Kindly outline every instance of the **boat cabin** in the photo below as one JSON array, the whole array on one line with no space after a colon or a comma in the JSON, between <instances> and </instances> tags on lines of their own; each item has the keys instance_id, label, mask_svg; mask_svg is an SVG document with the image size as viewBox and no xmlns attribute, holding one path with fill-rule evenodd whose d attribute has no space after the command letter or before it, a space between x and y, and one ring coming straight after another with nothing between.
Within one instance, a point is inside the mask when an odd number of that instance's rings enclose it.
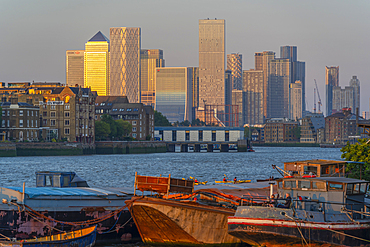
<instances>
[{"instance_id":1,"label":"boat cabin","mask_svg":"<svg viewBox=\"0 0 370 247\"><path fill-rule=\"evenodd\" d=\"M284 197L288 192L296 204L295 206L300 210L304 205L305 210L314 211L326 210L326 212L340 212L344 204L349 209L361 211L360 210L364 208L364 203L365 195L367 191L369 182L364 180L340 177L322 177L310 178L294 177L292 178L286 178L278 179L277 182L278 192L281 198ZM303 203L299 203L300 200Z\"/></svg>"},{"instance_id":2,"label":"boat cabin","mask_svg":"<svg viewBox=\"0 0 370 247\"><path fill-rule=\"evenodd\" d=\"M314 160L310 160L290 162L284 162L284 170L293 176L306 176L329 177L345 177L345 170L347 161L323 160L318 159Z\"/></svg>"},{"instance_id":3,"label":"boat cabin","mask_svg":"<svg viewBox=\"0 0 370 247\"><path fill-rule=\"evenodd\" d=\"M55 187L59 188L68 187L89 187L86 181L78 176L75 172L70 172L50 171L38 171L40 172L36 172L36 187Z\"/></svg>"}]
</instances>

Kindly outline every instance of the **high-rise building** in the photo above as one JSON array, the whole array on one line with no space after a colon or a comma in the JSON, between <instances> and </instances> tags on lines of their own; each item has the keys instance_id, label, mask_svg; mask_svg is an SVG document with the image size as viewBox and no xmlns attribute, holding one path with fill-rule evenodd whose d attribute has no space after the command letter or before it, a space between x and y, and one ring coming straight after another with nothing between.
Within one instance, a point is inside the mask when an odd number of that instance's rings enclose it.
<instances>
[{"instance_id":1,"label":"high-rise building","mask_svg":"<svg viewBox=\"0 0 370 247\"><path fill-rule=\"evenodd\" d=\"M109 39L105 36L99 31L99 32L92 37L85 45L84 60L84 87L86 88L90 87L92 91L96 91L99 96L105 96L109 95Z\"/></svg>"},{"instance_id":2,"label":"high-rise building","mask_svg":"<svg viewBox=\"0 0 370 247\"><path fill-rule=\"evenodd\" d=\"M327 67L326 65L326 81L325 79L326 85L326 115L328 116L332 114L333 104L333 87L335 87L339 86L339 66L335 67Z\"/></svg>"},{"instance_id":3,"label":"high-rise building","mask_svg":"<svg viewBox=\"0 0 370 247\"><path fill-rule=\"evenodd\" d=\"M157 49L142 49L140 59L141 57L141 102L146 105L150 105L155 108L155 71L157 67L165 67L165 62L163 58L163 50Z\"/></svg>"},{"instance_id":4,"label":"high-rise building","mask_svg":"<svg viewBox=\"0 0 370 247\"><path fill-rule=\"evenodd\" d=\"M341 112L343 108L351 108L352 111L354 108L354 88L352 87L347 86L343 89L339 86L335 86L333 87L332 106L332 113Z\"/></svg>"},{"instance_id":5,"label":"high-rise building","mask_svg":"<svg viewBox=\"0 0 370 247\"><path fill-rule=\"evenodd\" d=\"M232 91L232 105L237 106L238 111L237 114L237 119L234 121L238 120L239 122L239 126L243 126L244 125L243 103L243 97L244 93L242 90L234 89Z\"/></svg>"},{"instance_id":6,"label":"high-rise building","mask_svg":"<svg viewBox=\"0 0 370 247\"><path fill-rule=\"evenodd\" d=\"M77 85L83 87L84 87L84 50L67 50L66 53L66 84L69 86L73 86L73 87Z\"/></svg>"},{"instance_id":7,"label":"high-rise building","mask_svg":"<svg viewBox=\"0 0 370 247\"><path fill-rule=\"evenodd\" d=\"M227 70L230 70L232 74L232 87L233 89L242 90L242 86L243 82L242 77L243 73L242 68L242 54L234 53L227 55Z\"/></svg>"},{"instance_id":8,"label":"high-rise building","mask_svg":"<svg viewBox=\"0 0 370 247\"><path fill-rule=\"evenodd\" d=\"M272 59L275 59L275 53L271 51L266 51L262 52L259 52L255 53L255 70L259 71L262 70L263 72L263 112L265 119L268 118L268 114L269 96L269 80L269 64Z\"/></svg>"},{"instance_id":9,"label":"high-rise building","mask_svg":"<svg viewBox=\"0 0 370 247\"><path fill-rule=\"evenodd\" d=\"M115 96L127 96L129 103L139 103L141 94L140 93L140 65L141 37L141 28L116 27L114 28L110 28L110 95Z\"/></svg>"},{"instance_id":10,"label":"high-rise building","mask_svg":"<svg viewBox=\"0 0 370 247\"><path fill-rule=\"evenodd\" d=\"M264 97L263 93L264 81L264 70L256 70L250 69L252 70L244 70L243 73L243 123L251 125L264 124L264 114L263 110Z\"/></svg>"},{"instance_id":11,"label":"high-rise building","mask_svg":"<svg viewBox=\"0 0 370 247\"><path fill-rule=\"evenodd\" d=\"M349 83L349 86L352 87L353 87L354 93L354 103L353 107L354 107L353 111L356 112L356 108L358 108L360 113L360 82L357 76L353 76Z\"/></svg>"},{"instance_id":12,"label":"high-rise building","mask_svg":"<svg viewBox=\"0 0 370 247\"><path fill-rule=\"evenodd\" d=\"M225 20L214 19L214 20L207 19L205 20L199 20L199 102L200 106L207 105L225 105Z\"/></svg>"},{"instance_id":13,"label":"high-rise building","mask_svg":"<svg viewBox=\"0 0 370 247\"><path fill-rule=\"evenodd\" d=\"M291 73L291 64L289 59L274 59L269 61L268 93L268 101L267 114L268 118L289 118L289 92Z\"/></svg>"},{"instance_id":14,"label":"high-rise building","mask_svg":"<svg viewBox=\"0 0 370 247\"><path fill-rule=\"evenodd\" d=\"M161 68L156 68L156 101L155 106L157 111L161 112L171 122L181 122L185 120L192 121L192 106L193 102L192 93L192 77L193 68L181 67L165 67Z\"/></svg>"},{"instance_id":15,"label":"high-rise building","mask_svg":"<svg viewBox=\"0 0 370 247\"><path fill-rule=\"evenodd\" d=\"M290 85L290 89L289 114L290 114L289 118L296 121L302 118L302 85L301 81L295 81L295 83L291 83Z\"/></svg>"},{"instance_id":16,"label":"high-rise building","mask_svg":"<svg viewBox=\"0 0 370 247\"><path fill-rule=\"evenodd\" d=\"M280 58L282 58L289 59L291 63L291 78L290 80L292 83L296 81L300 81L302 86L302 102L301 104L302 108L302 112L305 111L305 62L298 61L297 58L297 47L295 46L281 46L280 49Z\"/></svg>"}]
</instances>

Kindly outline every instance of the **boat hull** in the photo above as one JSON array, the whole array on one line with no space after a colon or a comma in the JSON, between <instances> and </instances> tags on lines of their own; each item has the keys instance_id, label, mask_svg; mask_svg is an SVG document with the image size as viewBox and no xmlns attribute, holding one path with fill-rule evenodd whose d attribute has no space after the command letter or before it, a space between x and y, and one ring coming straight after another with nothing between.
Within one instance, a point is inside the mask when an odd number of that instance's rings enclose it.
<instances>
[{"instance_id":1,"label":"boat hull","mask_svg":"<svg viewBox=\"0 0 370 247\"><path fill-rule=\"evenodd\" d=\"M161 199L144 197L142 198L133 198L131 202L126 202L129 206L130 210L143 241L148 244L169 245L205 245L203 244L230 246L235 246L239 245L241 241L227 233L227 217L233 215L235 211L231 209L201 205L195 202L183 202Z\"/></svg>"}]
</instances>

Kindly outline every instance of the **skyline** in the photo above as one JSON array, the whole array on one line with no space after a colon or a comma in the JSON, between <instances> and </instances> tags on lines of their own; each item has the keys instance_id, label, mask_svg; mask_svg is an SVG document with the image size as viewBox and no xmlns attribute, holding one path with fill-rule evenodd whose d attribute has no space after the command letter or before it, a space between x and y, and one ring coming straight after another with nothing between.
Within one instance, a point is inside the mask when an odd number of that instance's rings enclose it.
<instances>
[{"instance_id":1,"label":"skyline","mask_svg":"<svg viewBox=\"0 0 370 247\"><path fill-rule=\"evenodd\" d=\"M0 63L0 81L6 82L17 81L55 81L66 82L65 54L66 50L83 50L86 42L96 33L100 31L107 36L111 27L141 27L141 49L162 49L167 67L198 67L198 21L202 19L225 19L226 31L226 54L239 53L243 55L243 70L254 68L254 52L271 51L276 52L276 58L280 57L280 47L286 45L297 46L298 60L306 63L306 92L307 110L313 110L313 98L314 78L317 82L325 110L325 66L339 66L339 85L345 87L355 74L361 83L361 111L369 111L369 96L370 87L368 80L370 74L367 58L369 53L365 44L370 40L370 35L364 31L369 30L370 24L367 19L370 9L370 1L312 1L308 2L284 1L214 1L164 1L111 1L107 2L95 1L63 1L58 2L38 1L27 2L1 1L0 6L0 29L2 33L0 52L2 59Z\"/></svg>"}]
</instances>

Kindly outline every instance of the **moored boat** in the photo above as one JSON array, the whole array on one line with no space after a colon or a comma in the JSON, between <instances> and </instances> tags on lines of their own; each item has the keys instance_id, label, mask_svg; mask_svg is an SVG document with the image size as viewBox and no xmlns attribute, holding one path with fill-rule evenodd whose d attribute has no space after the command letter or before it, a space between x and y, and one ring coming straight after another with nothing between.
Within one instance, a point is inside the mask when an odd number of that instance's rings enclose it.
<instances>
[{"instance_id":1,"label":"moored boat","mask_svg":"<svg viewBox=\"0 0 370 247\"><path fill-rule=\"evenodd\" d=\"M229 184L234 183L238 184L236 183L249 183L252 181L250 180L243 180L231 181L233 180L220 181L216 180L215 182L216 184L220 183L224 183Z\"/></svg>"},{"instance_id":2,"label":"moored boat","mask_svg":"<svg viewBox=\"0 0 370 247\"><path fill-rule=\"evenodd\" d=\"M20 241L13 241L11 238L7 241L0 241L0 247L38 247L42 246L49 247L59 247L72 246L87 247L91 247L95 245L97 228L95 225L91 227L75 230L70 232L66 232L54 235L38 238L29 239L25 239Z\"/></svg>"},{"instance_id":3,"label":"moored boat","mask_svg":"<svg viewBox=\"0 0 370 247\"><path fill-rule=\"evenodd\" d=\"M330 177L310 178L295 177L291 178L283 178L277 180L279 195L289 195L285 201L257 204L247 198L237 209L235 215L228 218L228 233L253 246L295 246L304 245L315 246L330 245L353 246L370 246L370 221L369 206L364 200L368 185L368 181L339 177Z\"/></svg>"}]
</instances>

